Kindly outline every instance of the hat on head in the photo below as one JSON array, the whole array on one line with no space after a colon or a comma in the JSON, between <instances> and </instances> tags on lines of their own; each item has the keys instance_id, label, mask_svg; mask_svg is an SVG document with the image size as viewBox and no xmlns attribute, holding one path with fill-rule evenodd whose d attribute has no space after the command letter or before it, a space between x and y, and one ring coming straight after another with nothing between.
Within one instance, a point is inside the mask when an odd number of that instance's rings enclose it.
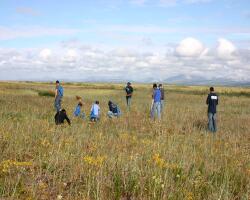
<instances>
[{"instance_id":1,"label":"hat on head","mask_svg":"<svg viewBox=\"0 0 250 200\"><path fill-rule=\"evenodd\" d=\"M59 83L59 80L57 80L56 83Z\"/></svg>"}]
</instances>

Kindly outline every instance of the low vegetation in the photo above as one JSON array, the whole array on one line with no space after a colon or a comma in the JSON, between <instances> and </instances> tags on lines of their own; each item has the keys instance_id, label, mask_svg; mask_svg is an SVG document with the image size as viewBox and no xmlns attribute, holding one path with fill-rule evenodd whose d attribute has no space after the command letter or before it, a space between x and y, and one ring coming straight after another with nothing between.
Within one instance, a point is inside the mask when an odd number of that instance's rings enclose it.
<instances>
[{"instance_id":1,"label":"low vegetation","mask_svg":"<svg viewBox=\"0 0 250 200\"><path fill-rule=\"evenodd\" d=\"M53 98L49 98L55 86L51 84L39 83L0 83L0 152L0 199L87 199L164 199L177 200L184 199L188 200L201 199L235 199L248 200L250 196L250 108L249 88L216 88L220 97L218 119L219 130L216 135L207 132L206 99L207 87L193 87L169 86L165 87L167 98L162 122L151 121L149 116L151 85L135 85L136 89L132 103L132 108L130 112L126 111L123 85L116 85L106 88L101 87L97 84L82 85L66 84L63 105L72 121L72 125L54 126L54 117ZM101 121L95 124L85 120L73 118L72 114L76 103L75 95L82 96L84 104L83 108L88 116L93 100L99 100L102 114ZM118 103L122 111L122 118L110 120L106 116L108 99Z\"/></svg>"}]
</instances>

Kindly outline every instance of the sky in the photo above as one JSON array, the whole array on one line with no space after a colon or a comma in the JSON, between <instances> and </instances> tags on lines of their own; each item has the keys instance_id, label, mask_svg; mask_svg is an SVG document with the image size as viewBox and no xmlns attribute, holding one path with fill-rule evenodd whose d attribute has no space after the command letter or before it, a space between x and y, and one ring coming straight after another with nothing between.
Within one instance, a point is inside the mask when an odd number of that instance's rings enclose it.
<instances>
[{"instance_id":1,"label":"sky","mask_svg":"<svg viewBox=\"0 0 250 200\"><path fill-rule=\"evenodd\" d=\"M193 80L197 79L212 80L227 80L239 82L248 82L250 75L250 0L94 0L52 0L0 0L0 80L27 80L50 81L58 80L67 81L106 81L165 82L177 79Z\"/></svg>"}]
</instances>

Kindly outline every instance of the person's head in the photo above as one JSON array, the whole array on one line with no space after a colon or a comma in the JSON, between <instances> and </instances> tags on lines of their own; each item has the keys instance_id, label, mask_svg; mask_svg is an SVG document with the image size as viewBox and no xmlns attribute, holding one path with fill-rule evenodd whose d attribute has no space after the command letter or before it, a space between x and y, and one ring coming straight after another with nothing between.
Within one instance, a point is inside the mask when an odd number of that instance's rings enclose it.
<instances>
[{"instance_id":1,"label":"person's head","mask_svg":"<svg viewBox=\"0 0 250 200\"><path fill-rule=\"evenodd\" d=\"M127 82L127 86L130 86L132 84L129 82Z\"/></svg>"},{"instance_id":2,"label":"person's head","mask_svg":"<svg viewBox=\"0 0 250 200\"><path fill-rule=\"evenodd\" d=\"M81 108L82 106L82 102L79 102L78 104Z\"/></svg>"},{"instance_id":3,"label":"person's head","mask_svg":"<svg viewBox=\"0 0 250 200\"><path fill-rule=\"evenodd\" d=\"M59 80L57 80L56 83L57 87L60 83Z\"/></svg>"},{"instance_id":4,"label":"person's head","mask_svg":"<svg viewBox=\"0 0 250 200\"><path fill-rule=\"evenodd\" d=\"M163 88L163 85L161 84L158 85L159 88Z\"/></svg>"},{"instance_id":5,"label":"person's head","mask_svg":"<svg viewBox=\"0 0 250 200\"><path fill-rule=\"evenodd\" d=\"M153 89L156 89L157 88L157 84L155 82L153 85Z\"/></svg>"},{"instance_id":6,"label":"person's head","mask_svg":"<svg viewBox=\"0 0 250 200\"><path fill-rule=\"evenodd\" d=\"M99 106L99 101L98 100L94 102L96 103L94 104L98 104Z\"/></svg>"},{"instance_id":7,"label":"person's head","mask_svg":"<svg viewBox=\"0 0 250 200\"><path fill-rule=\"evenodd\" d=\"M109 101L108 104L108 106L111 106L113 104L112 101Z\"/></svg>"},{"instance_id":8,"label":"person's head","mask_svg":"<svg viewBox=\"0 0 250 200\"><path fill-rule=\"evenodd\" d=\"M214 92L214 87L210 87L210 92Z\"/></svg>"},{"instance_id":9,"label":"person's head","mask_svg":"<svg viewBox=\"0 0 250 200\"><path fill-rule=\"evenodd\" d=\"M66 110L64 109L62 109L61 112L66 113Z\"/></svg>"}]
</instances>

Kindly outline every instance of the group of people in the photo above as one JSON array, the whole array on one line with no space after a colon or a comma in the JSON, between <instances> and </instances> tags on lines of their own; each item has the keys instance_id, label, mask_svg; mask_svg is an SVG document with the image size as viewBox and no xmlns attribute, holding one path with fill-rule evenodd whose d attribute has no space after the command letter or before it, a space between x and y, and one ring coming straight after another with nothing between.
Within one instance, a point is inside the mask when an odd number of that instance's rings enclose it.
<instances>
[{"instance_id":1,"label":"group of people","mask_svg":"<svg viewBox=\"0 0 250 200\"><path fill-rule=\"evenodd\" d=\"M67 114L65 109L61 109L61 104L64 92L64 90L62 86L58 80L56 81L55 98L54 105L56 112L54 119L55 117L55 121L56 125L63 124L65 119L70 126L71 122ZM89 118L91 122L96 122L101 119L100 118L100 110L99 101L97 100L92 104L90 112L90 116ZM108 117L111 118L120 117L121 113L121 111L118 105L110 100L109 99L108 106L109 110L107 114ZM82 103L82 98L78 96L76 96L78 103L73 113L74 117L78 117L83 119L87 118L84 112L82 112L83 102ZM133 90L131 83L129 89L125 88L125 89L127 93L126 100L127 98L127 106L130 107L130 104L133 91Z\"/></svg>"},{"instance_id":2,"label":"group of people","mask_svg":"<svg viewBox=\"0 0 250 200\"><path fill-rule=\"evenodd\" d=\"M152 119L156 119L161 120L164 107L164 102L165 98L163 85L154 83L153 85L152 98L152 102L150 111L150 115ZM217 132L216 118L216 114L217 110L216 108L218 104L218 95L214 92L214 88L210 86L210 92L207 97L206 103L208 106L208 130L212 132ZM61 109L61 104L64 92L64 90L59 81L57 79L56 83L55 96L55 100L54 105L56 110L55 121L56 125L61 124L66 120L70 126L71 122L68 117L65 109ZM109 110L107 114L108 118L116 118L121 116L121 111L118 105L110 100L109 99L108 106ZM99 101L95 101L91 107L89 120L93 122L97 122L100 118L100 110ZM129 81L125 87L126 97L126 102L128 110L130 110L132 97L134 89ZM75 117L79 117L84 119L86 117L85 113L81 111L83 105L82 98L77 96L78 103L73 113Z\"/></svg>"}]
</instances>

